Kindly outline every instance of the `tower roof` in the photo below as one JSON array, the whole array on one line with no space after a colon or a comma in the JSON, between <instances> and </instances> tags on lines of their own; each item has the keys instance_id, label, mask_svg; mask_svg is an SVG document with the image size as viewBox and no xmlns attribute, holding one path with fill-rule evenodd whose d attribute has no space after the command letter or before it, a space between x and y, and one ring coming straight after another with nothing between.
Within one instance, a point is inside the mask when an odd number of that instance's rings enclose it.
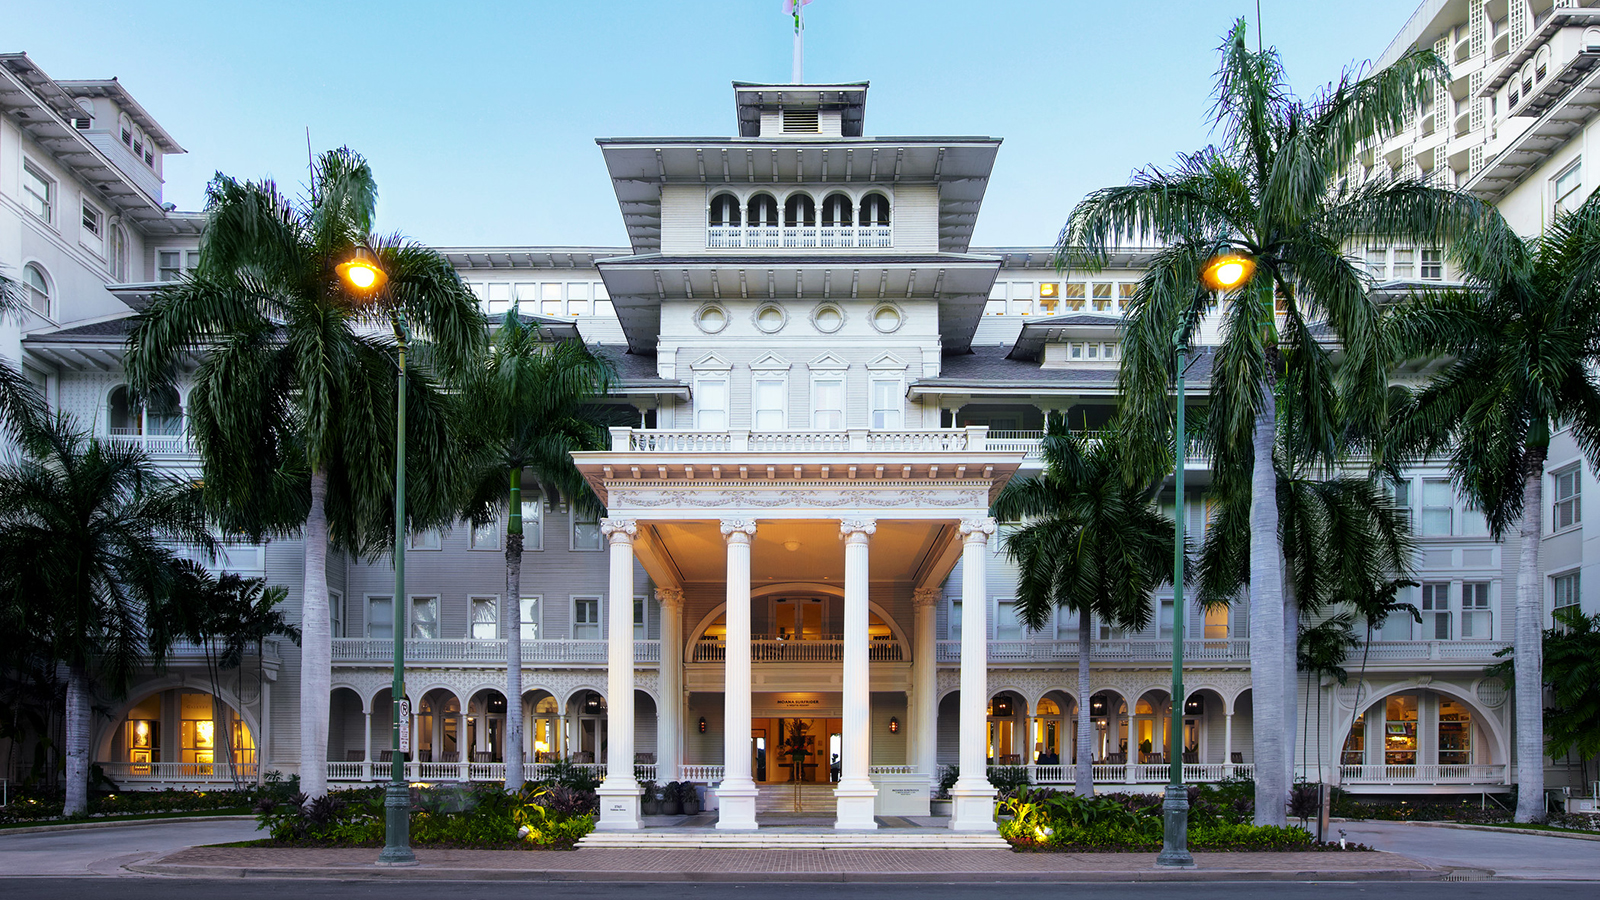
<instances>
[{"instance_id":1,"label":"tower roof","mask_svg":"<svg viewBox=\"0 0 1600 900\"><path fill-rule=\"evenodd\" d=\"M863 136L864 112L869 82L830 84L766 84L735 81L734 85L740 137L758 137L761 133L761 112L789 109L840 110L842 117L842 133L844 137L859 137Z\"/></svg>"}]
</instances>

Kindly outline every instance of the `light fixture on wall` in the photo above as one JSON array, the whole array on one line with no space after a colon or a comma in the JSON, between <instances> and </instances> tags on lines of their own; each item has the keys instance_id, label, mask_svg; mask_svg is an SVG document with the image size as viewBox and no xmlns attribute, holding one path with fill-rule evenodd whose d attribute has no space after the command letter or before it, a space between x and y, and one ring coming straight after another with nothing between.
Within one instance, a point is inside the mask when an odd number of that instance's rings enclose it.
<instances>
[{"instance_id":1,"label":"light fixture on wall","mask_svg":"<svg viewBox=\"0 0 1600 900\"><path fill-rule=\"evenodd\" d=\"M1203 696L1197 694L1186 700L1184 706L1184 715L1202 715L1204 712L1204 703Z\"/></svg>"},{"instance_id":2,"label":"light fixture on wall","mask_svg":"<svg viewBox=\"0 0 1600 900\"><path fill-rule=\"evenodd\" d=\"M995 698L993 705L993 711L992 715L996 717L1010 717L1013 713L1013 707L1011 698L1003 696Z\"/></svg>"},{"instance_id":3,"label":"light fixture on wall","mask_svg":"<svg viewBox=\"0 0 1600 900\"><path fill-rule=\"evenodd\" d=\"M599 714L604 712L605 708L603 698L596 692L590 690L585 697L583 709L585 714Z\"/></svg>"},{"instance_id":4,"label":"light fixture on wall","mask_svg":"<svg viewBox=\"0 0 1600 900\"><path fill-rule=\"evenodd\" d=\"M707 719L703 716L698 719L698 731L703 734L707 732Z\"/></svg>"},{"instance_id":5,"label":"light fixture on wall","mask_svg":"<svg viewBox=\"0 0 1600 900\"><path fill-rule=\"evenodd\" d=\"M889 730L891 734L897 734L900 728L900 724L897 717L892 716L889 722Z\"/></svg>"},{"instance_id":6,"label":"light fixture on wall","mask_svg":"<svg viewBox=\"0 0 1600 900\"><path fill-rule=\"evenodd\" d=\"M1102 695L1096 695L1091 698L1090 706L1091 716L1102 717L1106 715L1107 705L1106 698Z\"/></svg>"},{"instance_id":7,"label":"light fixture on wall","mask_svg":"<svg viewBox=\"0 0 1600 900\"><path fill-rule=\"evenodd\" d=\"M785 540L782 545L787 551L792 552L798 551L801 546L801 542L791 538L792 539Z\"/></svg>"}]
</instances>

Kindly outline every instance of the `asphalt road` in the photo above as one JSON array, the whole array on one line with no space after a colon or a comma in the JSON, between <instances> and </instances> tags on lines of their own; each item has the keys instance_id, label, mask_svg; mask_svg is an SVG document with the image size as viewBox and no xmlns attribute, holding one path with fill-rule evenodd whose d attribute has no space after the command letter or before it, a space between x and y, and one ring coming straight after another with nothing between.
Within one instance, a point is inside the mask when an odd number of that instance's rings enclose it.
<instances>
[{"instance_id":1,"label":"asphalt road","mask_svg":"<svg viewBox=\"0 0 1600 900\"><path fill-rule=\"evenodd\" d=\"M202 822L167 823L19 834L0 833L0 878L12 876L70 876L127 874L120 869L125 864L191 846L249 840L257 837L255 820L223 820ZM0 898L10 893L0 887Z\"/></svg>"},{"instance_id":2,"label":"asphalt road","mask_svg":"<svg viewBox=\"0 0 1600 900\"><path fill-rule=\"evenodd\" d=\"M1491 870L1497 878L1600 881L1600 842L1546 836L1535 833L1509 833L1445 828L1389 822L1334 822L1334 838L1341 827L1349 838L1382 850L1394 852L1429 864L1460 868Z\"/></svg>"},{"instance_id":3,"label":"asphalt road","mask_svg":"<svg viewBox=\"0 0 1600 900\"><path fill-rule=\"evenodd\" d=\"M371 897L386 900L436 900L443 895L453 900L484 900L555 895L567 900L723 900L949 900L994 900L995 885L791 884L619 884L570 882L558 884L459 882L341 882L230 880L224 881L130 878L118 880L114 887L117 900L155 900L226 897L230 900L281 900L285 897L308 900L354 900ZM1060 887L1020 885L1006 893L1036 896L1069 892L1074 900L1282 900L1289 897L1325 900L1389 900L1401 891L1407 900L1547 900L1551 892L1567 888L1539 882L1487 883L1448 883L1426 882L1401 885L1380 883L1330 884L1257 883L1077 884ZM10 900L49 900L90 897L111 887L104 879L0 879L0 895Z\"/></svg>"}]
</instances>

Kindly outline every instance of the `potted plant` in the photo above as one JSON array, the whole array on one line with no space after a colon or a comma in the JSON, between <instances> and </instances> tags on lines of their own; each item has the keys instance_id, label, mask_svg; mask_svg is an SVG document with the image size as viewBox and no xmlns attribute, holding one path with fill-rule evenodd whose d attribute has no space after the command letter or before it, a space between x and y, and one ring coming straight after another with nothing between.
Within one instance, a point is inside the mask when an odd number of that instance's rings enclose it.
<instances>
[{"instance_id":1,"label":"potted plant","mask_svg":"<svg viewBox=\"0 0 1600 900\"><path fill-rule=\"evenodd\" d=\"M643 815L652 816L659 815L661 804L658 795L658 789L656 783L651 780L645 780L641 782L642 791L641 810Z\"/></svg>"},{"instance_id":2,"label":"potted plant","mask_svg":"<svg viewBox=\"0 0 1600 900\"><path fill-rule=\"evenodd\" d=\"M686 781L680 783L680 800L682 808L682 814L692 816L699 813L699 797L695 785L691 782Z\"/></svg>"},{"instance_id":3,"label":"potted plant","mask_svg":"<svg viewBox=\"0 0 1600 900\"><path fill-rule=\"evenodd\" d=\"M660 814L672 816L681 814L680 789L680 782L673 781L667 783L662 790L662 797L660 805Z\"/></svg>"},{"instance_id":4,"label":"potted plant","mask_svg":"<svg viewBox=\"0 0 1600 900\"><path fill-rule=\"evenodd\" d=\"M930 815L937 816L947 816L952 814L952 801L949 793L958 778L958 766L951 765L944 768L941 776L939 785L934 797L930 801Z\"/></svg>"}]
</instances>

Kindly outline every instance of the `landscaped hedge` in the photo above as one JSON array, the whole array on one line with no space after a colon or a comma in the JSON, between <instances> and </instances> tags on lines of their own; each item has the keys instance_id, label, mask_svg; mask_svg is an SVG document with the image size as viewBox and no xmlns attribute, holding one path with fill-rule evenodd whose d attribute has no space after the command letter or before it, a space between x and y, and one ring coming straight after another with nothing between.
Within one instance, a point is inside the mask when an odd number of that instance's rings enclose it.
<instances>
[{"instance_id":1,"label":"landscaped hedge","mask_svg":"<svg viewBox=\"0 0 1600 900\"><path fill-rule=\"evenodd\" d=\"M108 793L90 793L88 817L102 817L177 812L208 812L221 810L248 811L258 799L258 792L252 789L231 790L203 790L120 791ZM62 818L63 798L60 791L12 793L6 806L0 808L0 824L12 824L22 822L44 822Z\"/></svg>"}]
</instances>

